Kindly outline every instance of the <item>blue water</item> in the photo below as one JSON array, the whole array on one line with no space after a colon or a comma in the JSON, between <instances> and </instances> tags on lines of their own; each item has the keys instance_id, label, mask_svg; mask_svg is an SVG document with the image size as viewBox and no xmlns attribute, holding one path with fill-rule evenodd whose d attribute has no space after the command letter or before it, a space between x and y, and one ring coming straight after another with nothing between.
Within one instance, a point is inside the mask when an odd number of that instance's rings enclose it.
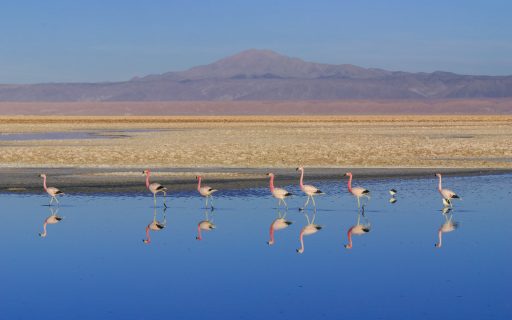
<instances>
[{"instance_id":1,"label":"blue water","mask_svg":"<svg viewBox=\"0 0 512 320\"><path fill-rule=\"evenodd\" d=\"M304 237L306 251L298 255L300 229L307 224L306 216L297 209L306 199L301 195L289 200L290 209L279 213L267 189L220 191L215 199L216 209L205 218L204 202L194 193L172 193L169 199L170 208L165 211L159 206L156 210L156 220L167 224L162 231L150 231L151 243L145 245L146 228L155 218L151 195L68 195L62 198L58 214L64 220L47 226L47 236L42 239L43 222L52 212L45 194L36 195L0 194L1 211L0 236L1 267L0 278L0 319L149 319L153 318L192 319L198 318L285 319L511 319L512 313L511 203L511 175L471 177L445 177L444 183L464 198L456 203L453 211L443 215L435 178L399 180L365 180L360 183L373 192L361 221L370 225L371 231L359 236L353 235L353 249L346 249L348 229L357 222L358 214L355 201L340 182L316 183L327 195L317 197L316 223L323 227L318 233ZM275 245L268 246L270 224L279 214L285 215L292 225L275 233ZM442 247L435 247L439 228L449 219L458 223L458 229L444 233ZM203 241L196 240L198 223L206 218L216 225L215 230L202 232ZM398 189L397 202L391 205L388 192L392 188ZM289 186L290 191L300 194L296 186ZM315 212L307 210L311 221Z\"/></svg>"}]
</instances>

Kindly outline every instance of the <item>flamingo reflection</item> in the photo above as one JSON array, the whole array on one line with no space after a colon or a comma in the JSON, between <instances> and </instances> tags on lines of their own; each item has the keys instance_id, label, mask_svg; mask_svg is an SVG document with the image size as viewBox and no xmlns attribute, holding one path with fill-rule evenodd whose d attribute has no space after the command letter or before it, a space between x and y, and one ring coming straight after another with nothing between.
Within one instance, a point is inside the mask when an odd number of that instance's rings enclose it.
<instances>
[{"instance_id":1,"label":"flamingo reflection","mask_svg":"<svg viewBox=\"0 0 512 320\"><path fill-rule=\"evenodd\" d=\"M441 211L443 211L443 216L445 217L445 221L438 230L438 242L434 246L438 248L442 248L442 239L443 233L446 233L451 232L457 229L459 225L459 223L453 220L453 214L449 208L445 208Z\"/></svg>"},{"instance_id":2,"label":"flamingo reflection","mask_svg":"<svg viewBox=\"0 0 512 320\"><path fill-rule=\"evenodd\" d=\"M274 232L277 230L281 230L286 228L292 224L292 222L285 219L286 217L286 211L282 216L280 210L278 210L278 218L275 219L270 226L270 240L266 243L270 246L272 246L275 242L274 236Z\"/></svg>"},{"instance_id":3,"label":"flamingo reflection","mask_svg":"<svg viewBox=\"0 0 512 320\"><path fill-rule=\"evenodd\" d=\"M55 209L52 207L50 207L51 215L46 218L43 225L43 232L38 234L40 235L39 236L44 238L45 237L47 236L47 225L50 224L57 224L64 218L58 215L57 215L59 208Z\"/></svg>"},{"instance_id":4,"label":"flamingo reflection","mask_svg":"<svg viewBox=\"0 0 512 320\"><path fill-rule=\"evenodd\" d=\"M162 217L163 217L162 221L158 221L157 218L157 214L156 207L154 208L154 212L153 221L149 224L148 224L145 230L146 234L146 239L143 239L143 243L147 244L151 243L150 231L159 231L165 228L167 223L166 218L166 210L165 206L163 212Z\"/></svg>"},{"instance_id":5,"label":"flamingo reflection","mask_svg":"<svg viewBox=\"0 0 512 320\"><path fill-rule=\"evenodd\" d=\"M314 211L312 220L310 221L309 217L305 212L305 216L307 220L308 224L301 229L300 235L299 240L300 238L301 247L295 251L301 254L304 252L304 243L303 236L307 235L311 235L318 232L323 227L314 223L316 215L316 211Z\"/></svg>"},{"instance_id":6,"label":"flamingo reflection","mask_svg":"<svg viewBox=\"0 0 512 320\"><path fill-rule=\"evenodd\" d=\"M365 215L364 211L366 206L362 205L362 210L360 213L358 210L357 224L349 228L347 233L348 241L349 243L344 246L345 248L349 249L353 248L352 235L362 235L367 233L371 231L371 226L368 220ZM363 217L365 223L361 223L361 217Z\"/></svg>"},{"instance_id":7,"label":"flamingo reflection","mask_svg":"<svg viewBox=\"0 0 512 320\"><path fill-rule=\"evenodd\" d=\"M196 239L198 240L202 240L202 231L210 231L216 228L215 224L213 222L213 218L210 218L209 215L208 210L205 210L205 219L199 222L197 226L198 235L197 235Z\"/></svg>"}]
</instances>

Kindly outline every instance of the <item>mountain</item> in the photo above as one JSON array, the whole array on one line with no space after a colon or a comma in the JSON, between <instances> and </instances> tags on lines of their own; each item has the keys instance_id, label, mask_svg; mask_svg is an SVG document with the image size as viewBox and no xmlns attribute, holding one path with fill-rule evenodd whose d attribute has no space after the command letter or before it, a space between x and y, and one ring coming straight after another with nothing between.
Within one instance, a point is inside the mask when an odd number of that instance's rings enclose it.
<instances>
[{"instance_id":1,"label":"mountain","mask_svg":"<svg viewBox=\"0 0 512 320\"><path fill-rule=\"evenodd\" d=\"M137 78L122 82L86 83L50 83L23 85L0 85L0 101L167 101L288 100L329 100L352 99L439 99L462 98L495 98L512 97L512 76L489 76L461 75L447 72L413 73L360 67L348 64L334 65L309 62L281 55L272 51L251 49L203 66L197 66L185 71L164 73Z\"/></svg>"}]
</instances>

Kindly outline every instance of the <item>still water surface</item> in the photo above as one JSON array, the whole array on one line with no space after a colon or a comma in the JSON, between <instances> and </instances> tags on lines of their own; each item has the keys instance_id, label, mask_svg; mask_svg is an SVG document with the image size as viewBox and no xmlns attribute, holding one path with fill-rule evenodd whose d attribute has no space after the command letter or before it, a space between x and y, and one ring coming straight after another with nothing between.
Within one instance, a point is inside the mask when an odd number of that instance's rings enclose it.
<instances>
[{"instance_id":1,"label":"still water surface","mask_svg":"<svg viewBox=\"0 0 512 320\"><path fill-rule=\"evenodd\" d=\"M290 208L286 211L276 209L277 201L270 197L267 189L231 190L217 193L213 214L203 210L204 201L193 192L172 193L169 199L170 209L153 208L152 196L147 194L124 195L64 196L56 213L64 219L48 226L46 237L41 237L44 221L56 211L47 206L47 195L0 194L1 211L0 236L1 267L0 278L0 319L7 319L148 319L153 318L192 319L196 318L285 319L508 319L512 318L512 262L510 246L512 241L511 183L512 175L474 177L446 177L443 182L463 197L449 214L443 215L436 179L366 180L360 183L374 194L360 217L354 200L341 182L315 183L327 194L316 199L318 211L307 210L306 215L296 209L306 200L295 185L287 188L298 195L288 201ZM317 233L304 237L304 254L298 254L300 231L309 221L323 226ZM288 227L274 232L275 242L269 247L270 225L280 216L293 223ZM348 230L356 225L360 224L371 231L358 235L352 234L352 249L346 249ZM208 220L216 229L202 232L202 240L198 242L198 224ZM388 191L392 188L398 189L397 202L392 205ZM148 231L150 242L145 230L153 221L166 228ZM442 246L437 248L441 228Z\"/></svg>"}]
</instances>

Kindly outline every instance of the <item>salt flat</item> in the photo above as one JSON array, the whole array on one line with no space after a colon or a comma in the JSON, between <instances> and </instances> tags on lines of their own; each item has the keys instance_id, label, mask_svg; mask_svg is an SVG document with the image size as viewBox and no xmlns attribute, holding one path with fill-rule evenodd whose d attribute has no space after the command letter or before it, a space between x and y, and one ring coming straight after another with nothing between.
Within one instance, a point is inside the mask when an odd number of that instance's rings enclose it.
<instances>
[{"instance_id":1,"label":"salt flat","mask_svg":"<svg viewBox=\"0 0 512 320\"><path fill-rule=\"evenodd\" d=\"M66 132L87 132L97 135L104 135L103 139L64 139L0 140L0 168L88 168L88 174L100 175L94 169L108 169L106 176L127 176L144 168L187 168L190 176L206 168L220 179L238 177L254 178L252 172L241 173L237 168L266 170L270 168L290 169L300 165L317 168L359 168L367 170L378 168L404 168L427 169L431 168L485 170L512 168L512 116L380 116L121 116L104 116L100 117L82 116L0 116L0 130L4 136L9 133L31 133ZM170 178L185 177L183 172ZM230 168L229 174L223 171Z\"/></svg>"}]
</instances>

